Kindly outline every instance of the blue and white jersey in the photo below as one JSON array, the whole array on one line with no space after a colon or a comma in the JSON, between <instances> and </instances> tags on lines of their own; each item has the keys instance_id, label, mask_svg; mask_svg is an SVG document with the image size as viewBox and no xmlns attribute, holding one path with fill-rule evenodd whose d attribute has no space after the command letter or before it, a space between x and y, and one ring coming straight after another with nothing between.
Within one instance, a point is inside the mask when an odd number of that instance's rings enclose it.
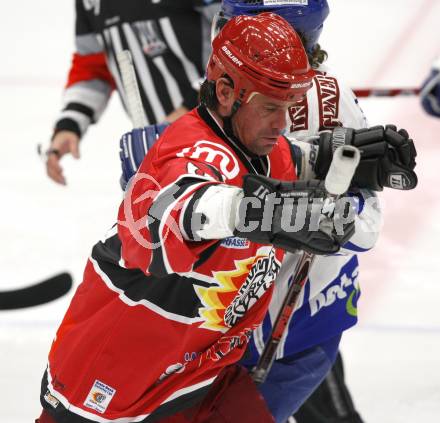
<instances>
[{"instance_id":1,"label":"blue and white jersey","mask_svg":"<svg viewBox=\"0 0 440 423\"><path fill-rule=\"evenodd\" d=\"M381 224L380 212L376 196L367 190L363 190L356 195L361 200L358 214L356 218L356 233L352 238L337 255L325 256L316 256L310 270L308 281L305 285L288 328L281 341L277 354L277 359L294 354L329 339L356 324L357 320L357 304L360 294L358 253L370 250L376 242ZM292 279L292 274L301 253L293 254L287 253L283 261L281 269L275 283L275 288L268 312L262 325L254 331L248 353L243 362L247 367L256 364L259 355L263 349Z\"/></svg>"},{"instance_id":2,"label":"blue and white jersey","mask_svg":"<svg viewBox=\"0 0 440 423\"><path fill-rule=\"evenodd\" d=\"M344 246L338 254L330 256L316 256L310 271L308 280L300 297L291 321L278 349L277 359L291 355L329 339L357 323L357 302L360 296L359 279L359 266L357 254L370 250L376 243L381 224L381 213L376 194L366 189L351 193L357 203L356 230L355 235ZM314 86L308 92L304 101L289 109L289 132L287 136L304 151L302 166L297 169L300 178L306 179L314 176L308 165L308 152L304 144L294 140L302 140L306 142L320 131L333 128L337 126L351 127L356 129L367 127L367 121L353 92L322 66L314 79ZM287 253L282 264L268 312L262 325L254 331L249 350L243 361L246 366L255 365L270 334L272 325L284 299L296 265L301 253L295 254Z\"/></svg>"}]
</instances>

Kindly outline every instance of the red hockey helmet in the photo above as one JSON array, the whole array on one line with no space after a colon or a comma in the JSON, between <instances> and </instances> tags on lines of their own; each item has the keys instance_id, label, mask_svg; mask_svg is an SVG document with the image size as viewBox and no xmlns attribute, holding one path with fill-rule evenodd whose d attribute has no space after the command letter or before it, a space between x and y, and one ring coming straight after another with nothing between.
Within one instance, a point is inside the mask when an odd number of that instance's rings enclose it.
<instances>
[{"instance_id":1,"label":"red hockey helmet","mask_svg":"<svg viewBox=\"0 0 440 423\"><path fill-rule=\"evenodd\" d=\"M314 73L310 67L306 53L299 37L290 25L281 16L271 13L262 13L256 16L237 16L230 19L212 42L212 53L207 68L207 81L215 81L226 73L233 81L236 100L241 103L249 101L250 97L253 93L259 93L278 100L287 101L293 100L294 96L303 95L311 86Z\"/></svg>"}]
</instances>

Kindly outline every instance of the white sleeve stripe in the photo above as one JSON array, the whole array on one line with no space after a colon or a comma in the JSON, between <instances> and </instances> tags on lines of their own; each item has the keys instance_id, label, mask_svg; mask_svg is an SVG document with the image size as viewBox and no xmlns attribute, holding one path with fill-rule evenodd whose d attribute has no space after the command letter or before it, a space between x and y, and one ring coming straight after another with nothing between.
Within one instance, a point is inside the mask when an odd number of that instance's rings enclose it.
<instances>
[{"instance_id":1,"label":"white sleeve stripe","mask_svg":"<svg viewBox=\"0 0 440 423\"><path fill-rule=\"evenodd\" d=\"M77 52L81 55L95 54L103 52L103 47L100 42L99 38L93 33L89 33L91 34L77 35L75 39L75 44Z\"/></svg>"},{"instance_id":2,"label":"white sleeve stripe","mask_svg":"<svg viewBox=\"0 0 440 423\"><path fill-rule=\"evenodd\" d=\"M63 104L66 105L73 102L83 104L93 110L94 118L95 122L101 116L105 108L110 97L111 90L109 86L106 92L102 92L101 88L97 89L97 84L92 83L95 81L88 81L75 84L66 89L63 96Z\"/></svg>"}]
</instances>

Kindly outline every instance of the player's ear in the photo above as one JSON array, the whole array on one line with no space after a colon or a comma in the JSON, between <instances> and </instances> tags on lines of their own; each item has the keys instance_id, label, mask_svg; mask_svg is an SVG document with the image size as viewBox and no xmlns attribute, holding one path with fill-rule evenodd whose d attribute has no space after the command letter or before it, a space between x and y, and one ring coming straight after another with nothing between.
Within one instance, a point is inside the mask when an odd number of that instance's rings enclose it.
<instances>
[{"instance_id":1,"label":"player's ear","mask_svg":"<svg viewBox=\"0 0 440 423\"><path fill-rule=\"evenodd\" d=\"M216 96L220 107L228 109L231 108L234 102L234 89L232 85L230 80L224 77L220 77L216 82L216 86L215 88L216 92Z\"/></svg>"}]
</instances>

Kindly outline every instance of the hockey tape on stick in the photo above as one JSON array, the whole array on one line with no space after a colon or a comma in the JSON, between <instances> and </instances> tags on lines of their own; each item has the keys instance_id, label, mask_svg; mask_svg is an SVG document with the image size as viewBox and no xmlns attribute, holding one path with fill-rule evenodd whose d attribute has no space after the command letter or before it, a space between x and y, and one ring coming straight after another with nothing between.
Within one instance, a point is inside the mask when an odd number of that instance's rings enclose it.
<instances>
[{"instance_id":1,"label":"hockey tape on stick","mask_svg":"<svg viewBox=\"0 0 440 423\"><path fill-rule=\"evenodd\" d=\"M355 146L341 146L336 149L333 155L332 163L331 164L325 180L325 187L328 193L333 196L341 195L347 191L360 160L360 152Z\"/></svg>"},{"instance_id":2,"label":"hockey tape on stick","mask_svg":"<svg viewBox=\"0 0 440 423\"><path fill-rule=\"evenodd\" d=\"M126 95L128 112L133 124L133 128L142 128L148 125L148 123L146 119L134 69L130 52L127 49L119 52L116 56L119 68L121 73L123 86Z\"/></svg>"}]
</instances>

